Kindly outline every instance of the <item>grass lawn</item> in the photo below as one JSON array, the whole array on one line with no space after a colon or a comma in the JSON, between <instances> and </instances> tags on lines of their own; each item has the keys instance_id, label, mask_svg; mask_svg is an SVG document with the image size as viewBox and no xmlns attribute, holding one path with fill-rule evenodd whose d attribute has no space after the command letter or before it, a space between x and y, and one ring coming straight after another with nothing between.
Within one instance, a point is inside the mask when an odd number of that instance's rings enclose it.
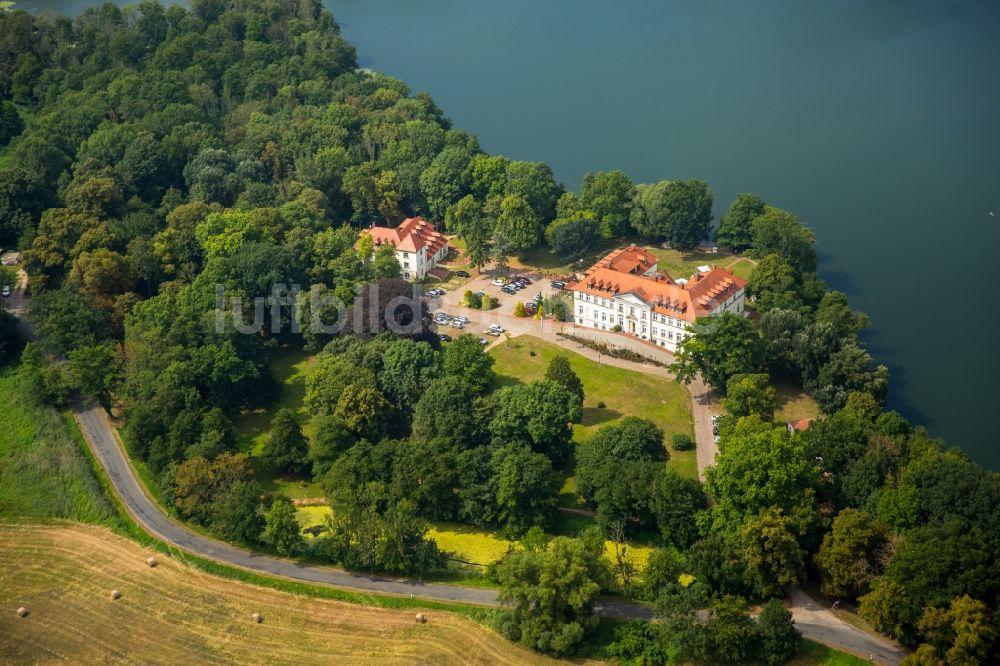
<instances>
[{"instance_id":1,"label":"grass lawn","mask_svg":"<svg viewBox=\"0 0 1000 666\"><path fill-rule=\"evenodd\" d=\"M8 519L29 518L36 519L63 518L92 523L115 524L117 516L82 449L83 443L72 421L54 408L39 404L31 394L25 371L16 360L0 370L0 411L3 415L0 431L0 518Z\"/></svg>"},{"instance_id":2,"label":"grass lawn","mask_svg":"<svg viewBox=\"0 0 1000 666\"><path fill-rule=\"evenodd\" d=\"M568 357L571 367L583 382L585 393L583 422L574 426L574 440L580 442L602 426L629 415L650 419L665 431L665 446L676 432L693 436L693 424L689 396L685 388L674 382L658 377L598 363L555 345L530 336L520 336L510 341L510 346L498 345L489 351L496 360L494 367L501 385L525 383L542 378L551 359L559 353ZM694 451L680 452L670 450L670 465L691 478L696 478L696 460ZM598 408L598 402L604 402L605 408Z\"/></svg>"},{"instance_id":3,"label":"grass lawn","mask_svg":"<svg viewBox=\"0 0 1000 666\"><path fill-rule=\"evenodd\" d=\"M646 250L655 256L659 261L658 269L664 271L672 278L690 278L697 270L702 265L727 267L732 269L738 276L746 278L752 270L755 264L752 260L725 252L712 253L692 251L684 252L673 249L668 250L655 246L646 246Z\"/></svg>"},{"instance_id":4,"label":"grass lawn","mask_svg":"<svg viewBox=\"0 0 1000 666\"><path fill-rule=\"evenodd\" d=\"M312 356L300 349L284 349L270 366L275 378L281 385L280 394L275 404L267 408L245 412L236 419L234 424L238 437L240 450L260 453L268 436L271 421L276 411L283 408L289 408L296 411L303 426L307 428L308 414L304 406L305 386L305 375L312 362Z\"/></svg>"},{"instance_id":5,"label":"grass lawn","mask_svg":"<svg viewBox=\"0 0 1000 666\"><path fill-rule=\"evenodd\" d=\"M786 664L789 666L856 666L869 665L870 661L826 646L809 640L804 640L798 655Z\"/></svg>"},{"instance_id":6,"label":"grass lawn","mask_svg":"<svg viewBox=\"0 0 1000 666\"><path fill-rule=\"evenodd\" d=\"M522 256L510 258L510 267L515 270L537 271L547 274L562 276L584 270L592 265L601 257L620 245L622 241L614 240L612 241L604 241L595 249L581 257L566 260L554 254L548 246L540 245L525 252Z\"/></svg>"},{"instance_id":7,"label":"grass lawn","mask_svg":"<svg viewBox=\"0 0 1000 666\"><path fill-rule=\"evenodd\" d=\"M815 400L805 392L791 384L785 383L776 383L774 387L776 391L777 409L775 413L775 421L793 421L814 418L820 415L821 411Z\"/></svg>"}]
</instances>

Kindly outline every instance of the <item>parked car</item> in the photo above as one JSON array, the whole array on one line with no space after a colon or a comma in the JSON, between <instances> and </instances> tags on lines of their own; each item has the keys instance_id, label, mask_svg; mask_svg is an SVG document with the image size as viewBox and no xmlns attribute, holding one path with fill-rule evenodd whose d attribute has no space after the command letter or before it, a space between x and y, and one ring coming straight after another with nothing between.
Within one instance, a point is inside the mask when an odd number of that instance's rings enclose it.
<instances>
[{"instance_id":1,"label":"parked car","mask_svg":"<svg viewBox=\"0 0 1000 666\"><path fill-rule=\"evenodd\" d=\"M469 318L463 315L453 317L453 321L460 322L464 324L470 322Z\"/></svg>"},{"instance_id":2,"label":"parked car","mask_svg":"<svg viewBox=\"0 0 1000 666\"><path fill-rule=\"evenodd\" d=\"M552 281L550 284L551 287L558 290L562 290L565 289L565 282L559 281Z\"/></svg>"},{"instance_id":3,"label":"parked car","mask_svg":"<svg viewBox=\"0 0 1000 666\"><path fill-rule=\"evenodd\" d=\"M424 292L424 295L433 298L439 297L445 294L445 290L438 288L434 288Z\"/></svg>"},{"instance_id":4,"label":"parked car","mask_svg":"<svg viewBox=\"0 0 1000 666\"><path fill-rule=\"evenodd\" d=\"M451 336L447 334L439 334L439 340L443 342L450 342L453 340L452 336Z\"/></svg>"},{"instance_id":5,"label":"parked car","mask_svg":"<svg viewBox=\"0 0 1000 666\"><path fill-rule=\"evenodd\" d=\"M485 346L489 344L489 341L485 338L480 337L479 340L480 344Z\"/></svg>"},{"instance_id":6,"label":"parked car","mask_svg":"<svg viewBox=\"0 0 1000 666\"><path fill-rule=\"evenodd\" d=\"M501 287L505 285L507 283L506 282L502 277L498 277L491 282L495 286Z\"/></svg>"},{"instance_id":7,"label":"parked car","mask_svg":"<svg viewBox=\"0 0 1000 666\"><path fill-rule=\"evenodd\" d=\"M9 285L5 285L2 290L2 293L3 297L9 297L11 294L11 288Z\"/></svg>"},{"instance_id":8,"label":"parked car","mask_svg":"<svg viewBox=\"0 0 1000 666\"><path fill-rule=\"evenodd\" d=\"M459 271L455 271L455 275L462 278L469 278L471 274L466 271L462 270L457 270Z\"/></svg>"},{"instance_id":9,"label":"parked car","mask_svg":"<svg viewBox=\"0 0 1000 666\"><path fill-rule=\"evenodd\" d=\"M524 276L520 276L518 279L528 285L532 284L532 280L529 278Z\"/></svg>"},{"instance_id":10,"label":"parked car","mask_svg":"<svg viewBox=\"0 0 1000 666\"><path fill-rule=\"evenodd\" d=\"M507 294L510 295L515 295L517 292L517 290L509 286L505 286L501 288L502 292Z\"/></svg>"},{"instance_id":11,"label":"parked car","mask_svg":"<svg viewBox=\"0 0 1000 666\"><path fill-rule=\"evenodd\" d=\"M486 295L486 292L481 290L474 293L481 298Z\"/></svg>"},{"instance_id":12,"label":"parked car","mask_svg":"<svg viewBox=\"0 0 1000 666\"><path fill-rule=\"evenodd\" d=\"M525 312L530 315L536 314L538 307L536 303L530 302L524 305Z\"/></svg>"},{"instance_id":13,"label":"parked car","mask_svg":"<svg viewBox=\"0 0 1000 666\"><path fill-rule=\"evenodd\" d=\"M450 324L450 326L456 329L460 330L464 328L465 324L465 322L457 321L459 320L452 320Z\"/></svg>"},{"instance_id":14,"label":"parked car","mask_svg":"<svg viewBox=\"0 0 1000 666\"><path fill-rule=\"evenodd\" d=\"M537 294L533 297L534 302L539 303L541 303L544 299L544 298L541 293Z\"/></svg>"},{"instance_id":15,"label":"parked car","mask_svg":"<svg viewBox=\"0 0 1000 666\"><path fill-rule=\"evenodd\" d=\"M501 335L501 331L496 330L492 328L487 328L482 332L486 335L495 336L493 337L498 337Z\"/></svg>"},{"instance_id":16,"label":"parked car","mask_svg":"<svg viewBox=\"0 0 1000 666\"><path fill-rule=\"evenodd\" d=\"M505 332L505 328L501 325L497 323L493 323L495 324L490 324L488 328L492 330L494 330L500 333L501 333Z\"/></svg>"}]
</instances>

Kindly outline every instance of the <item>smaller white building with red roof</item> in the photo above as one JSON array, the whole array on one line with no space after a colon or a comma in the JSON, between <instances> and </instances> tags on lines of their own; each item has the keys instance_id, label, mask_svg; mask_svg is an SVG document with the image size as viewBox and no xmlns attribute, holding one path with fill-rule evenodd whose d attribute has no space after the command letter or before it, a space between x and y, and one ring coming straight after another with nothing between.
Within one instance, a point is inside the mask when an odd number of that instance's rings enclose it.
<instances>
[{"instance_id":1,"label":"smaller white building with red roof","mask_svg":"<svg viewBox=\"0 0 1000 666\"><path fill-rule=\"evenodd\" d=\"M403 278L410 281L419 281L448 254L449 246L446 237L436 230L435 225L418 216L405 219L397 228L374 226L361 232L372 237L376 249L382 245L389 244L396 249L396 256L401 268Z\"/></svg>"},{"instance_id":2,"label":"smaller white building with red roof","mask_svg":"<svg viewBox=\"0 0 1000 666\"><path fill-rule=\"evenodd\" d=\"M604 330L619 330L673 351L690 334L689 328L698 318L730 312L743 313L745 281L724 268L703 266L689 279L673 279L664 272L659 271L657 258L643 249L633 245L612 252L594 264L574 286L574 318L577 325Z\"/></svg>"}]
</instances>

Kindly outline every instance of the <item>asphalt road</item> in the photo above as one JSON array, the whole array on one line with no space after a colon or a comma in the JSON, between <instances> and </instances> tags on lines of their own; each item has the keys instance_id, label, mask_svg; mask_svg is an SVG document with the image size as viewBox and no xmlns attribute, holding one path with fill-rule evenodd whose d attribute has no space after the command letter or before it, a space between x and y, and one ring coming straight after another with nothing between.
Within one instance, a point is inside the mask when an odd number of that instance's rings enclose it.
<instances>
[{"instance_id":1,"label":"asphalt road","mask_svg":"<svg viewBox=\"0 0 1000 666\"><path fill-rule=\"evenodd\" d=\"M197 534L166 515L159 505L144 492L101 407L78 408L74 415L90 447L106 472L115 491L132 517L149 533L178 548L214 561L255 572L293 580L326 585L363 592L496 607L500 605L496 590L427 583L418 581L366 575L325 567L306 565L279 558L258 554ZM890 641L863 631L845 622L798 590L792 590L791 608L796 625L805 637L870 659L875 663L896 665L906 654ZM605 617L651 619L652 612L650 608L631 604L604 602L597 605L596 612Z\"/></svg>"}]
</instances>

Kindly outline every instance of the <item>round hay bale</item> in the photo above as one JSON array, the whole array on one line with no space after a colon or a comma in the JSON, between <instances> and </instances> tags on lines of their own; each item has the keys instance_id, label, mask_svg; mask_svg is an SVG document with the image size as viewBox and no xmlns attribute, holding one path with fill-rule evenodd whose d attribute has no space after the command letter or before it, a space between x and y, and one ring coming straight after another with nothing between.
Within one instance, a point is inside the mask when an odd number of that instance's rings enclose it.
<instances>
[{"instance_id":1,"label":"round hay bale","mask_svg":"<svg viewBox=\"0 0 1000 666\"><path fill-rule=\"evenodd\" d=\"M426 623L427 619L424 613L417 613L415 617L416 622L421 624Z\"/></svg>"},{"instance_id":2,"label":"round hay bale","mask_svg":"<svg viewBox=\"0 0 1000 666\"><path fill-rule=\"evenodd\" d=\"M263 616L259 613L253 613L251 617L252 621L255 623L259 624L263 622Z\"/></svg>"},{"instance_id":3,"label":"round hay bale","mask_svg":"<svg viewBox=\"0 0 1000 666\"><path fill-rule=\"evenodd\" d=\"M156 559L157 558L150 556L146 561L147 565L151 568L152 568L156 567L158 563Z\"/></svg>"},{"instance_id":4,"label":"round hay bale","mask_svg":"<svg viewBox=\"0 0 1000 666\"><path fill-rule=\"evenodd\" d=\"M17 616L21 618L27 617L29 613L29 611L24 607L19 607L16 612Z\"/></svg>"},{"instance_id":5,"label":"round hay bale","mask_svg":"<svg viewBox=\"0 0 1000 666\"><path fill-rule=\"evenodd\" d=\"M117 600L121 597L121 593L118 589L113 589L110 593L110 598L113 600Z\"/></svg>"}]
</instances>

